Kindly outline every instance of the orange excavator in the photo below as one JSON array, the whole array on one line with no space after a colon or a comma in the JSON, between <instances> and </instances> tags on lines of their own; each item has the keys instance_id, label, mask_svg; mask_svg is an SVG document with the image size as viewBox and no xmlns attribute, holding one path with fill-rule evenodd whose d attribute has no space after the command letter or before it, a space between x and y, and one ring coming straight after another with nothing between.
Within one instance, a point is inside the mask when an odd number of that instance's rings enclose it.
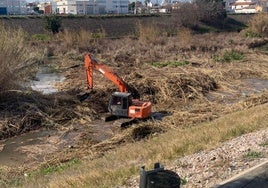
<instances>
[{"instance_id":1,"label":"orange excavator","mask_svg":"<svg viewBox=\"0 0 268 188\"><path fill-rule=\"evenodd\" d=\"M127 85L124 81L113 72L104 64L98 63L91 55L87 53L85 56L84 60L86 71L88 86L89 89L93 89L93 70L96 70L103 74L106 78L113 82L118 88L120 92L116 92L112 93L111 97L109 102L108 109L111 115L105 119L106 121L113 120L118 118L123 117L131 118L132 120L141 119L146 119L150 117L152 112L152 104L151 102L147 102L141 101L137 99L134 99L131 93L129 93Z\"/></svg>"}]
</instances>

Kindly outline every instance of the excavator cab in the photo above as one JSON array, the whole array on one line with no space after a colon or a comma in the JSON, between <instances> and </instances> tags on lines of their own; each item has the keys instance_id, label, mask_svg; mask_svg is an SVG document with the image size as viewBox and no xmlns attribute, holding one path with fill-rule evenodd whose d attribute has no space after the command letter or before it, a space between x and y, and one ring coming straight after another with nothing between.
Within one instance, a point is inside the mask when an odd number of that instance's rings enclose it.
<instances>
[{"instance_id":1,"label":"excavator cab","mask_svg":"<svg viewBox=\"0 0 268 188\"><path fill-rule=\"evenodd\" d=\"M114 92L111 97L108 108L109 112L113 115L123 117L128 117L128 112L130 104L131 106L132 101L132 97L131 93L121 92Z\"/></svg>"},{"instance_id":2,"label":"excavator cab","mask_svg":"<svg viewBox=\"0 0 268 188\"><path fill-rule=\"evenodd\" d=\"M145 119L151 116L151 108L152 106L151 102L146 102L140 101L136 99L133 99L131 93L125 92L114 92L110 100L108 108L109 111L112 116L123 117L136 118L141 119Z\"/></svg>"}]
</instances>

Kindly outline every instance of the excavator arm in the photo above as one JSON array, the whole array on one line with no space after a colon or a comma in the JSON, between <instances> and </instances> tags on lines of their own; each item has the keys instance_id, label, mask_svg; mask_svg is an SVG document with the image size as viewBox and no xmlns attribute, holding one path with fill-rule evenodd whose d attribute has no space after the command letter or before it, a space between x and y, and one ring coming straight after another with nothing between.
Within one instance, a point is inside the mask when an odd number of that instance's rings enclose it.
<instances>
[{"instance_id":1,"label":"excavator arm","mask_svg":"<svg viewBox=\"0 0 268 188\"><path fill-rule=\"evenodd\" d=\"M85 64L87 79L89 89L93 89L93 70L95 69L102 73L105 77L113 82L118 88L120 92L128 92L127 85L124 81L108 68L106 65L98 63L95 59L92 58L90 54L87 53L85 56Z\"/></svg>"}]
</instances>

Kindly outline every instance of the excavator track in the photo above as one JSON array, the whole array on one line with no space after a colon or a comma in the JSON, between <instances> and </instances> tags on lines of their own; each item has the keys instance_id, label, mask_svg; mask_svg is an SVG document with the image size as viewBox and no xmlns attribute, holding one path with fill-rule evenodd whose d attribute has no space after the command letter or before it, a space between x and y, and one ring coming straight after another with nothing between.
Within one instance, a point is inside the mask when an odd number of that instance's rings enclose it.
<instances>
[{"instance_id":1,"label":"excavator track","mask_svg":"<svg viewBox=\"0 0 268 188\"><path fill-rule=\"evenodd\" d=\"M118 127L125 128L129 127L130 126L137 123L138 121L138 120L134 118L132 119L127 119L123 118L125 119L119 119L114 121L113 124L114 125Z\"/></svg>"},{"instance_id":2,"label":"excavator track","mask_svg":"<svg viewBox=\"0 0 268 188\"><path fill-rule=\"evenodd\" d=\"M118 127L125 128L129 126L138 122L139 121L135 118L124 118L113 115L108 115L110 116L106 116L103 118L105 121L106 122L112 122L111 124L114 126Z\"/></svg>"}]
</instances>

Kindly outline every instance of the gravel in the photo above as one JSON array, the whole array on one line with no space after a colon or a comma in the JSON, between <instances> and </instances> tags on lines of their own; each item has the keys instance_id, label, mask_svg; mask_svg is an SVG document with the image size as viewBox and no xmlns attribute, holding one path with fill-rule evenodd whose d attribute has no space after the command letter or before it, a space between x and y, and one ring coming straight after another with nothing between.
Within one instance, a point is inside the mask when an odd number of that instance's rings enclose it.
<instances>
[{"instance_id":1,"label":"gravel","mask_svg":"<svg viewBox=\"0 0 268 188\"><path fill-rule=\"evenodd\" d=\"M211 150L207 150L187 156L178 159L167 165L164 165L165 169L175 171L181 178L184 183L182 187L184 188L193 187L212 187L229 178L264 161L268 159L268 128L255 132L249 133L225 142L218 147ZM125 187L139 187L139 177L128 181L128 185Z\"/></svg>"}]
</instances>

